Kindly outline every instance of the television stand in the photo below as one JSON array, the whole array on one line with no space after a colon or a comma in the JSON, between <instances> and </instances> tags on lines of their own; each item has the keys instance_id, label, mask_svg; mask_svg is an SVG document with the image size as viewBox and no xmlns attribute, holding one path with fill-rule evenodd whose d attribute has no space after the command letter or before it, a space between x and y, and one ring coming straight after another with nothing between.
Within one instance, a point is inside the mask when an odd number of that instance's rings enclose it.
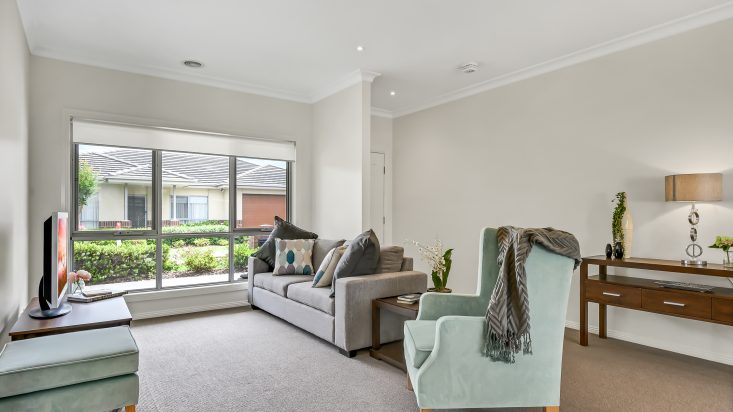
<instances>
[{"instance_id":1,"label":"television stand","mask_svg":"<svg viewBox=\"0 0 733 412\"><path fill-rule=\"evenodd\" d=\"M719 324L733 326L733 289L716 287L706 293L694 291L665 288L650 279L627 276L607 275L607 267L619 267L623 268L719 277L733 277L733 270L726 268L719 264L709 264L705 266L693 266L685 265L679 261L637 258L617 259L607 259L603 256L584 257L580 269L580 345L588 346L588 303L593 302L599 304L599 338L607 338L607 305ZM598 266L598 273L594 276L589 276L589 265Z\"/></svg>"},{"instance_id":2,"label":"television stand","mask_svg":"<svg viewBox=\"0 0 733 412\"><path fill-rule=\"evenodd\" d=\"M28 314L31 318L38 319L47 319L59 317L67 314L71 312L72 308L69 303L63 303L56 308L44 309L40 307L30 310Z\"/></svg>"},{"instance_id":3,"label":"television stand","mask_svg":"<svg viewBox=\"0 0 733 412\"><path fill-rule=\"evenodd\" d=\"M123 297L119 297L87 303L74 302L70 303L72 310L68 315L54 318L35 319L28 316L30 312L39 308L38 298L34 297L8 333L13 341L49 335L126 325L130 325L132 317Z\"/></svg>"}]
</instances>

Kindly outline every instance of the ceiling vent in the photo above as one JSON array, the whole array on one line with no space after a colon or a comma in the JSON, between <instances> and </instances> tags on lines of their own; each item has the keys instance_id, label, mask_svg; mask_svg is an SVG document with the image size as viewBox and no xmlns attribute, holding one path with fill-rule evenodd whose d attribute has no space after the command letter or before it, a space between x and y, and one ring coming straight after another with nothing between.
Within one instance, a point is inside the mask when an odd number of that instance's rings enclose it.
<instances>
[{"instance_id":1,"label":"ceiling vent","mask_svg":"<svg viewBox=\"0 0 733 412\"><path fill-rule=\"evenodd\" d=\"M467 74L473 73L477 71L479 67L479 64L475 62L468 62L468 63L458 66L457 69Z\"/></svg>"}]
</instances>

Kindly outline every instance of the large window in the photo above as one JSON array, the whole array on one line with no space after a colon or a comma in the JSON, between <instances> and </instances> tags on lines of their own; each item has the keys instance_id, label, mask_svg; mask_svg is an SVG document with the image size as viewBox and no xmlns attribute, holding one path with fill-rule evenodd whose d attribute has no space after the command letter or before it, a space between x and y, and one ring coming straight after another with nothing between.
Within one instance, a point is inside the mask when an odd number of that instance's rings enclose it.
<instances>
[{"instance_id":1,"label":"large window","mask_svg":"<svg viewBox=\"0 0 733 412\"><path fill-rule=\"evenodd\" d=\"M288 218L290 161L266 160L230 155L215 155L146 148L129 148L75 141L73 167L75 208L72 240L73 270L88 270L93 276L87 287L132 290L145 290L234 281L246 278L247 259L269 235L275 215Z\"/></svg>"}]
</instances>

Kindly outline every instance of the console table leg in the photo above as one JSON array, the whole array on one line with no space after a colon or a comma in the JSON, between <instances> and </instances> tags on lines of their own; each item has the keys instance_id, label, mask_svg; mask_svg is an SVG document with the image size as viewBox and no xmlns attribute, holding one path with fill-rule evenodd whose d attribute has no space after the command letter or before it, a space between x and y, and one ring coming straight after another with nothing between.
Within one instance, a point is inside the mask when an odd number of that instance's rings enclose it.
<instances>
[{"instance_id":1,"label":"console table leg","mask_svg":"<svg viewBox=\"0 0 733 412\"><path fill-rule=\"evenodd\" d=\"M607 336L607 305L603 304L599 304L599 338L605 339Z\"/></svg>"},{"instance_id":2,"label":"console table leg","mask_svg":"<svg viewBox=\"0 0 733 412\"><path fill-rule=\"evenodd\" d=\"M588 323L587 314L588 304L586 300L586 283L588 276L588 266L584 261L580 268L580 340L580 345L584 346L588 346Z\"/></svg>"}]
</instances>

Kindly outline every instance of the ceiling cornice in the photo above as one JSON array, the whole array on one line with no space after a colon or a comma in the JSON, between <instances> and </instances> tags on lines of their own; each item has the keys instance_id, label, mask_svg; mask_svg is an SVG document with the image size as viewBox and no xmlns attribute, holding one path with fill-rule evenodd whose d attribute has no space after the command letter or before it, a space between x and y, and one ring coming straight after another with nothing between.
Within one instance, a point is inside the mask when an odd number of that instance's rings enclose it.
<instances>
[{"instance_id":1,"label":"ceiling cornice","mask_svg":"<svg viewBox=\"0 0 733 412\"><path fill-rule=\"evenodd\" d=\"M184 73L164 68L134 65L118 64L104 64L89 58L58 53L52 50L41 48L30 49L32 55L96 67L167 79L236 91L268 97L304 103L312 103L311 97L305 94L248 83L229 80L190 72Z\"/></svg>"},{"instance_id":2,"label":"ceiling cornice","mask_svg":"<svg viewBox=\"0 0 733 412\"><path fill-rule=\"evenodd\" d=\"M384 109L372 106L371 109L371 114L374 116L388 118L392 119L393 115L391 111Z\"/></svg>"},{"instance_id":3,"label":"ceiling cornice","mask_svg":"<svg viewBox=\"0 0 733 412\"><path fill-rule=\"evenodd\" d=\"M724 4L614 39L553 59L521 69L441 95L425 103L396 110L389 112L393 118L404 116L486 91L580 63L658 40L711 24L728 19L733 18L733 1Z\"/></svg>"},{"instance_id":4,"label":"ceiling cornice","mask_svg":"<svg viewBox=\"0 0 733 412\"><path fill-rule=\"evenodd\" d=\"M328 86L321 89L314 93L311 97L311 104L319 101L342 90L362 82L372 83L381 73L370 71L360 70L356 70L338 81L333 83Z\"/></svg>"}]
</instances>

